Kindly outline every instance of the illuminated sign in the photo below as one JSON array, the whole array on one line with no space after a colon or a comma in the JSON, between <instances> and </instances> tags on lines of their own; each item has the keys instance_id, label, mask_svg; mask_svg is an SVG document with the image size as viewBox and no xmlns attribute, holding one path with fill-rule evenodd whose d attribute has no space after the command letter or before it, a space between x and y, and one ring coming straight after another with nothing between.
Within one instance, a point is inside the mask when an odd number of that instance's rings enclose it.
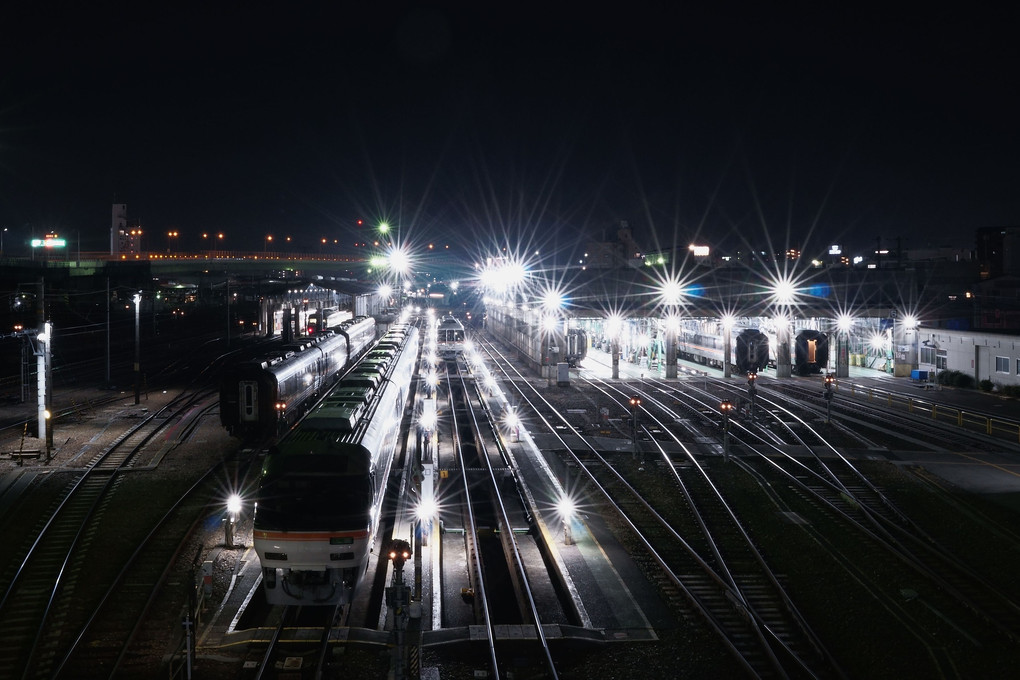
<instances>
[{"instance_id":1,"label":"illuminated sign","mask_svg":"<svg viewBox=\"0 0 1020 680\"><path fill-rule=\"evenodd\" d=\"M66 240L62 238L54 238L39 239L31 239L31 246L34 248L42 247L47 248L61 248L66 246Z\"/></svg>"},{"instance_id":2,"label":"illuminated sign","mask_svg":"<svg viewBox=\"0 0 1020 680\"><path fill-rule=\"evenodd\" d=\"M841 255L842 253L841 247L838 245L831 245L828 254L831 255Z\"/></svg>"}]
</instances>

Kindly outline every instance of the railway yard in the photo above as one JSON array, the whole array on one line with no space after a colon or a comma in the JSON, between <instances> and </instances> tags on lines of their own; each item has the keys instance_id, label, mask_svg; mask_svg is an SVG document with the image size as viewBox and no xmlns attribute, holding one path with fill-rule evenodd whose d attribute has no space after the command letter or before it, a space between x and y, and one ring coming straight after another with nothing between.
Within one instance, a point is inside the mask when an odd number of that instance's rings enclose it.
<instances>
[{"instance_id":1,"label":"railway yard","mask_svg":"<svg viewBox=\"0 0 1020 680\"><path fill-rule=\"evenodd\" d=\"M0 441L0 523L5 544L0 560L0 678L186 677L205 678L382 678L398 667L396 677L631 678L645 677L938 678L1011 678L1020 656L1020 589L1014 571L1020 557L1020 406L1013 400L952 391L922 391L905 380L843 379L827 387L820 376L778 380L762 374L753 384L698 369L668 381L633 369L610 381L597 351L571 370L569 384L522 372L512 351L475 332L474 349L449 359L430 359L427 341L407 402L368 567L349 601L328 606L268 605L253 536L253 505L267 446L230 437L222 425L216 370L168 371L138 405L126 394L84 390L65 397L51 455L26 450L23 425L13 416ZM223 355L195 353L190 365L222 366ZM411 555L388 558L395 540L406 541ZM416 512L431 497L438 507L420 519ZM426 402L435 403L436 423L425 422ZM225 506L232 493L243 500L235 514Z\"/></svg>"}]
</instances>

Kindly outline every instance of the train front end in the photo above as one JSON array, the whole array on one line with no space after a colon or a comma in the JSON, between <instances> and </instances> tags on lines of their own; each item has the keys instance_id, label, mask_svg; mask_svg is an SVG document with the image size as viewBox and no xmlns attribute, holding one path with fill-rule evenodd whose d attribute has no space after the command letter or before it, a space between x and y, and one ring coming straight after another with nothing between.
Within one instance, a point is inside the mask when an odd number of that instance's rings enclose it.
<instances>
[{"instance_id":1,"label":"train front end","mask_svg":"<svg viewBox=\"0 0 1020 680\"><path fill-rule=\"evenodd\" d=\"M364 451L337 451L325 441L315 444L305 441L302 448L270 452L264 465L254 520L254 544L262 568L263 588L268 603L276 605L334 606L348 603L367 564L372 538L373 516L377 511L373 496L373 484L368 467L368 454Z\"/></svg>"}]
</instances>

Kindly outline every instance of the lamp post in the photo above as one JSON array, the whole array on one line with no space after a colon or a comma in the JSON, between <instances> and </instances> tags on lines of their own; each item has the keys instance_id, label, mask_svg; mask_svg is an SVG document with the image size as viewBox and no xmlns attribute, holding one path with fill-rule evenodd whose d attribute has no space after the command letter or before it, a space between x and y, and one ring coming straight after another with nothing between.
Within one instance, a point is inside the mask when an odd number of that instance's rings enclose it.
<instances>
[{"instance_id":1,"label":"lamp post","mask_svg":"<svg viewBox=\"0 0 1020 680\"><path fill-rule=\"evenodd\" d=\"M557 509L561 517L563 524L563 533L564 545L574 545L571 523L576 512L576 507L573 501L569 498L564 496L557 505Z\"/></svg>"},{"instance_id":2,"label":"lamp post","mask_svg":"<svg viewBox=\"0 0 1020 680\"><path fill-rule=\"evenodd\" d=\"M135 405L140 404L140 311L141 293L136 293L133 297L135 308L135 346L134 369L134 401Z\"/></svg>"},{"instance_id":3,"label":"lamp post","mask_svg":"<svg viewBox=\"0 0 1020 680\"><path fill-rule=\"evenodd\" d=\"M732 331L735 321L732 315L728 314L723 316L722 320L723 330L723 351L724 355L723 366L723 377L727 379L731 377L732 345Z\"/></svg>"},{"instance_id":4,"label":"lamp post","mask_svg":"<svg viewBox=\"0 0 1020 680\"><path fill-rule=\"evenodd\" d=\"M224 518L225 542L225 547L231 549L235 547L233 539L234 537L234 526L237 521L239 513L241 509L241 498L236 494L232 494L228 499L226 505L227 513Z\"/></svg>"},{"instance_id":5,"label":"lamp post","mask_svg":"<svg viewBox=\"0 0 1020 680\"><path fill-rule=\"evenodd\" d=\"M1 255L4 251L4 247L3 245L4 235L7 231L8 233L9 228L5 227L0 232L0 253Z\"/></svg>"},{"instance_id":6,"label":"lamp post","mask_svg":"<svg viewBox=\"0 0 1020 680\"><path fill-rule=\"evenodd\" d=\"M837 327L838 331L837 340L836 367L836 376L839 378L849 378L850 354L850 335L854 322L852 317L848 314L841 314L837 319Z\"/></svg>"},{"instance_id":7,"label":"lamp post","mask_svg":"<svg viewBox=\"0 0 1020 680\"><path fill-rule=\"evenodd\" d=\"M268 252L268 246L273 240L273 236L271 235L267 235L264 240L264 254Z\"/></svg>"}]
</instances>

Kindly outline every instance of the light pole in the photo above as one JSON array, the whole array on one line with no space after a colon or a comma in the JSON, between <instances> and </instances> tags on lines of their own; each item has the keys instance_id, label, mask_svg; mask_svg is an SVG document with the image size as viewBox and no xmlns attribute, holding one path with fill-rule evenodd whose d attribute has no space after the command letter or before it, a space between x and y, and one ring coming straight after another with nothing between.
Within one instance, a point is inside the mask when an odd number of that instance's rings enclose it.
<instances>
[{"instance_id":1,"label":"light pole","mask_svg":"<svg viewBox=\"0 0 1020 680\"><path fill-rule=\"evenodd\" d=\"M564 496L557 505L557 509L561 517L563 524L563 533L564 545L574 545L574 540L572 534L572 521L576 511L576 507L573 501L569 497Z\"/></svg>"},{"instance_id":2,"label":"light pole","mask_svg":"<svg viewBox=\"0 0 1020 680\"><path fill-rule=\"evenodd\" d=\"M242 505L241 499L239 495L233 493L228 499L226 504L227 514L224 518L225 540L225 547L231 549L235 547L233 539L234 537L234 525L236 524Z\"/></svg>"},{"instance_id":3,"label":"light pole","mask_svg":"<svg viewBox=\"0 0 1020 680\"><path fill-rule=\"evenodd\" d=\"M134 369L134 401L135 405L140 404L140 311L141 293L136 293L133 297L135 308L135 346Z\"/></svg>"},{"instance_id":4,"label":"light pole","mask_svg":"<svg viewBox=\"0 0 1020 680\"><path fill-rule=\"evenodd\" d=\"M727 379L731 377L732 343L732 331L735 321L732 315L727 314L723 316L722 320L723 330L723 348L724 352L723 369L723 377Z\"/></svg>"},{"instance_id":5,"label":"light pole","mask_svg":"<svg viewBox=\"0 0 1020 680\"><path fill-rule=\"evenodd\" d=\"M937 341L924 340L923 345L934 350L934 354L932 363L934 368L933 379L934 385L936 390L941 389L938 380L938 351L940 347Z\"/></svg>"},{"instance_id":6,"label":"light pole","mask_svg":"<svg viewBox=\"0 0 1020 680\"><path fill-rule=\"evenodd\" d=\"M264 243L264 254L268 252L268 246L273 240L273 236L268 234L265 238Z\"/></svg>"},{"instance_id":7,"label":"light pole","mask_svg":"<svg viewBox=\"0 0 1020 680\"><path fill-rule=\"evenodd\" d=\"M3 245L4 235L7 231L8 233L9 228L5 227L0 232L0 253L1 255L4 251L4 247Z\"/></svg>"}]
</instances>

